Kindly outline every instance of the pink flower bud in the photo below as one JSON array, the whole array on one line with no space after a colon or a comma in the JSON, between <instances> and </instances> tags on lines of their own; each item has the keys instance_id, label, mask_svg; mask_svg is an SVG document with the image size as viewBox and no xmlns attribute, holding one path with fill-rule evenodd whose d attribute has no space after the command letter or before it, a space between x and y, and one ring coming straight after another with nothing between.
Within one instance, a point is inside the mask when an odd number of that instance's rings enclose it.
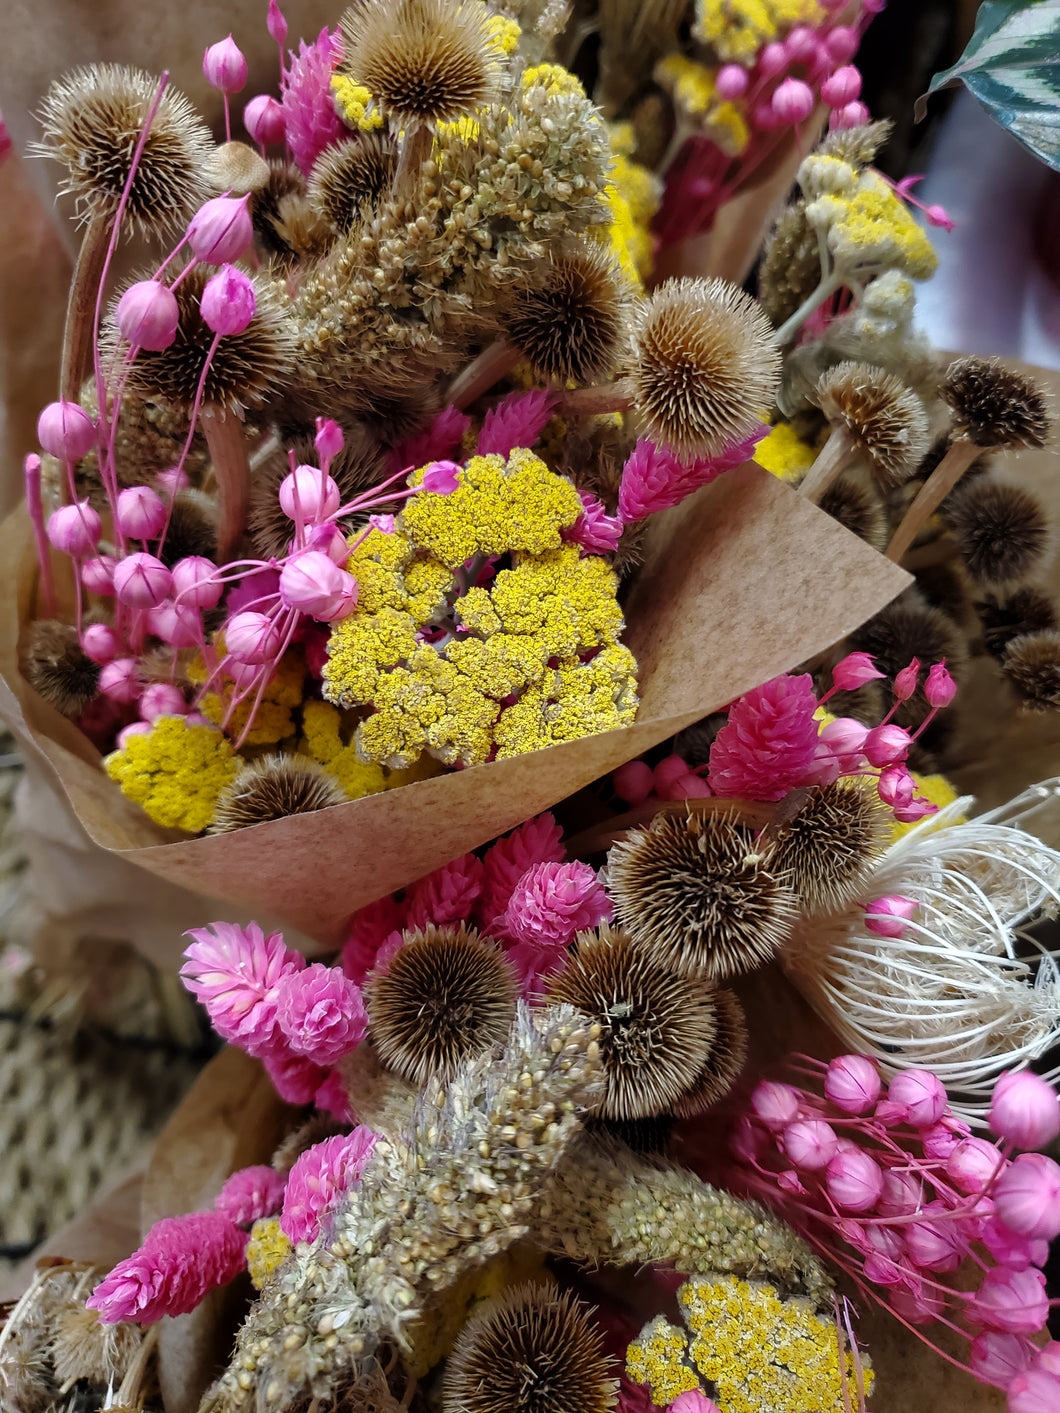
<instances>
[{"instance_id":1,"label":"pink flower bud","mask_svg":"<svg viewBox=\"0 0 1060 1413\"><path fill-rule=\"evenodd\" d=\"M759 55L758 64L759 72L765 77L773 77L782 72L788 65L788 57L782 43L772 42L763 47Z\"/></svg>"},{"instance_id":2,"label":"pink flower bud","mask_svg":"<svg viewBox=\"0 0 1060 1413\"><path fill-rule=\"evenodd\" d=\"M169 599L148 611L148 629L162 641L174 647L190 647L202 643L204 634L201 617L197 609L185 603L175 603Z\"/></svg>"},{"instance_id":3,"label":"pink flower bud","mask_svg":"<svg viewBox=\"0 0 1060 1413\"><path fill-rule=\"evenodd\" d=\"M138 551L117 562L114 571L115 592L119 601L129 607L144 609L155 608L170 595L172 588L172 573L156 556Z\"/></svg>"},{"instance_id":4,"label":"pink flower bud","mask_svg":"<svg viewBox=\"0 0 1060 1413\"><path fill-rule=\"evenodd\" d=\"M865 927L877 935L900 939L904 935L905 924L914 914L918 905L915 901L898 895L886 895L861 906L865 914Z\"/></svg>"},{"instance_id":5,"label":"pink flower bud","mask_svg":"<svg viewBox=\"0 0 1060 1413\"><path fill-rule=\"evenodd\" d=\"M91 660L102 666L115 658L120 649L119 639L113 629L108 624L96 623L87 626L83 631L81 638L82 649Z\"/></svg>"},{"instance_id":6,"label":"pink flower bud","mask_svg":"<svg viewBox=\"0 0 1060 1413\"><path fill-rule=\"evenodd\" d=\"M333 622L350 614L356 605L358 589L356 579L340 568L326 555L318 551L308 550L299 553L288 561L281 572L279 594L285 605L323 622Z\"/></svg>"},{"instance_id":7,"label":"pink flower bud","mask_svg":"<svg viewBox=\"0 0 1060 1413\"><path fill-rule=\"evenodd\" d=\"M938 204L933 204L924 208L924 218L931 227L941 228L949 232L955 228L956 223L949 215L945 207Z\"/></svg>"},{"instance_id":8,"label":"pink flower bud","mask_svg":"<svg viewBox=\"0 0 1060 1413\"><path fill-rule=\"evenodd\" d=\"M886 1217L909 1216L921 1210L923 1203L923 1190L921 1181L913 1174L888 1170L884 1173L881 1194L877 1207L878 1215Z\"/></svg>"},{"instance_id":9,"label":"pink flower bud","mask_svg":"<svg viewBox=\"0 0 1060 1413\"><path fill-rule=\"evenodd\" d=\"M934 1161L945 1162L970 1131L963 1123L947 1116L921 1130L919 1136L925 1156Z\"/></svg>"},{"instance_id":10,"label":"pink flower bud","mask_svg":"<svg viewBox=\"0 0 1060 1413\"><path fill-rule=\"evenodd\" d=\"M270 95L262 94L250 100L244 107L243 116L244 126L253 140L263 147L283 143L285 136L285 115L281 104Z\"/></svg>"},{"instance_id":11,"label":"pink flower bud","mask_svg":"<svg viewBox=\"0 0 1060 1413\"><path fill-rule=\"evenodd\" d=\"M782 43L789 60L800 61L807 59L813 52L816 44L816 35L814 30L806 25L796 25L791 29Z\"/></svg>"},{"instance_id":12,"label":"pink flower bud","mask_svg":"<svg viewBox=\"0 0 1060 1413\"><path fill-rule=\"evenodd\" d=\"M900 823L915 823L937 811L937 807L927 800L919 797L906 807L895 806L893 811L895 820Z\"/></svg>"},{"instance_id":13,"label":"pink flower bud","mask_svg":"<svg viewBox=\"0 0 1060 1413\"><path fill-rule=\"evenodd\" d=\"M776 1177L776 1185L783 1191L798 1196L806 1195L807 1189L796 1171L792 1169L778 1173Z\"/></svg>"},{"instance_id":14,"label":"pink flower bud","mask_svg":"<svg viewBox=\"0 0 1060 1413\"><path fill-rule=\"evenodd\" d=\"M915 781L906 767L900 763L886 767L881 771L877 784L877 790L880 800L890 807L909 808L913 802L915 794Z\"/></svg>"},{"instance_id":15,"label":"pink flower bud","mask_svg":"<svg viewBox=\"0 0 1060 1413\"><path fill-rule=\"evenodd\" d=\"M920 671L920 662L915 656L907 666L899 671L894 678L894 695L898 701L907 701L915 692L918 684Z\"/></svg>"},{"instance_id":16,"label":"pink flower bud","mask_svg":"<svg viewBox=\"0 0 1060 1413\"><path fill-rule=\"evenodd\" d=\"M197 258L209 264L221 265L240 258L253 243L253 225L248 209L248 197L218 197L207 201L193 216L187 230L188 241Z\"/></svg>"},{"instance_id":17,"label":"pink flower bud","mask_svg":"<svg viewBox=\"0 0 1060 1413\"><path fill-rule=\"evenodd\" d=\"M180 605L198 609L210 609L216 607L224 591L224 586L219 577L217 566L207 558L200 556L190 556L178 561L174 566L172 573L174 598L178 599Z\"/></svg>"},{"instance_id":18,"label":"pink flower bud","mask_svg":"<svg viewBox=\"0 0 1060 1413\"><path fill-rule=\"evenodd\" d=\"M681 756L674 754L665 758L656 765L653 773L655 790L660 791L666 788L674 781L682 778L689 773L689 767Z\"/></svg>"},{"instance_id":19,"label":"pink flower bud","mask_svg":"<svg viewBox=\"0 0 1060 1413\"><path fill-rule=\"evenodd\" d=\"M276 0L269 0L267 19L266 23L269 34L278 45L282 46L287 38L288 28L286 20L282 13Z\"/></svg>"},{"instance_id":20,"label":"pink flower bud","mask_svg":"<svg viewBox=\"0 0 1060 1413\"><path fill-rule=\"evenodd\" d=\"M751 121L753 126L764 132L770 132L782 127L783 123L773 107L771 99L767 99L755 104L751 114ZM713 188L709 183L697 182L690 188L693 196L704 201L709 200L713 194Z\"/></svg>"},{"instance_id":21,"label":"pink flower bud","mask_svg":"<svg viewBox=\"0 0 1060 1413\"><path fill-rule=\"evenodd\" d=\"M83 561L80 571L82 583L88 592L100 596L111 596L115 593L113 575L116 562L111 555L99 555Z\"/></svg>"},{"instance_id":22,"label":"pink flower bud","mask_svg":"<svg viewBox=\"0 0 1060 1413\"><path fill-rule=\"evenodd\" d=\"M224 39L205 49L202 67L204 76L211 86L226 94L236 93L242 90L247 80L247 61L230 34Z\"/></svg>"},{"instance_id":23,"label":"pink flower bud","mask_svg":"<svg viewBox=\"0 0 1060 1413\"><path fill-rule=\"evenodd\" d=\"M831 58L837 63L841 64L846 62L853 57L858 48L859 42L856 32L848 26L837 26L824 38L824 44ZM834 8L843 8L838 5Z\"/></svg>"},{"instance_id":24,"label":"pink flower bud","mask_svg":"<svg viewBox=\"0 0 1060 1413\"><path fill-rule=\"evenodd\" d=\"M861 76L857 68L852 65L846 65L836 70L821 86L821 97L830 108L841 108L858 98L861 90Z\"/></svg>"},{"instance_id":25,"label":"pink flower bud","mask_svg":"<svg viewBox=\"0 0 1060 1413\"><path fill-rule=\"evenodd\" d=\"M370 526L385 534L391 534L394 532L395 518L393 514L373 514L368 517Z\"/></svg>"},{"instance_id":26,"label":"pink flower bud","mask_svg":"<svg viewBox=\"0 0 1060 1413\"><path fill-rule=\"evenodd\" d=\"M824 786L834 782L844 773L839 761L826 743L819 739L815 747L813 760L807 769L802 784Z\"/></svg>"},{"instance_id":27,"label":"pink flower bud","mask_svg":"<svg viewBox=\"0 0 1060 1413\"><path fill-rule=\"evenodd\" d=\"M1049 1305L1044 1287L1045 1279L1041 1271L1033 1268L1018 1271L996 1266L987 1271L978 1290L965 1307L967 1319L973 1324L1003 1332L1021 1335L1035 1335L1045 1327Z\"/></svg>"},{"instance_id":28,"label":"pink flower bud","mask_svg":"<svg viewBox=\"0 0 1060 1413\"><path fill-rule=\"evenodd\" d=\"M119 703L131 703L138 700L143 686L141 679L137 660L132 658L118 658L100 668L99 689L102 694Z\"/></svg>"},{"instance_id":29,"label":"pink flower bud","mask_svg":"<svg viewBox=\"0 0 1060 1413\"><path fill-rule=\"evenodd\" d=\"M981 1192L999 1170L1003 1161L997 1148L985 1140L977 1137L968 1137L959 1142L946 1159L946 1173L950 1180L959 1191L971 1195Z\"/></svg>"},{"instance_id":30,"label":"pink flower bud","mask_svg":"<svg viewBox=\"0 0 1060 1413\"><path fill-rule=\"evenodd\" d=\"M341 568L345 568L350 558L350 549L346 538L334 523L327 523L312 527L307 536L303 549L321 552Z\"/></svg>"},{"instance_id":31,"label":"pink flower bud","mask_svg":"<svg viewBox=\"0 0 1060 1413\"><path fill-rule=\"evenodd\" d=\"M136 282L123 293L116 308L115 320L122 335L131 346L152 351L162 351L174 342L179 321L179 309L176 298L172 291L157 280L149 279Z\"/></svg>"},{"instance_id":32,"label":"pink flower bud","mask_svg":"<svg viewBox=\"0 0 1060 1413\"><path fill-rule=\"evenodd\" d=\"M224 625L224 641L227 654L238 664L246 666L259 665L276 657L283 643L281 631L270 616L250 609L231 616Z\"/></svg>"},{"instance_id":33,"label":"pink flower bud","mask_svg":"<svg viewBox=\"0 0 1060 1413\"><path fill-rule=\"evenodd\" d=\"M742 1115L735 1123L729 1141L730 1148L735 1157L744 1163L756 1164L761 1157L765 1144L765 1136L760 1126L755 1123L746 1115Z\"/></svg>"},{"instance_id":34,"label":"pink flower bud","mask_svg":"<svg viewBox=\"0 0 1060 1413\"><path fill-rule=\"evenodd\" d=\"M905 759L912 741L909 733L896 724L888 724L874 728L867 733L864 746L864 754L871 765L878 767L890 765Z\"/></svg>"},{"instance_id":35,"label":"pink flower bud","mask_svg":"<svg viewBox=\"0 0 1060 1413\"><path fill-rule=\"evenodd\" d=\"M643 760L632 760L617 768L612 775L612 785L618 797L628 804L634 806L641 804L649 797L653 789L654 778L652 769Z\"/></svg>"},{"instance_id":36,"label":"pink flower bud","mask_svg":"<svg viewBox=\"0 0 1060 1413\"><path fill-rule=\"evenodd\" d=\"M865 103L856 101L846 105L842 108L833 110L831 116L830 125L833 129L842 130L865 125L869 121L870 115Z\"/></svg>"},{"instance_id":37,"label":"pink flower bud","mask_svg":"<svg viewBox=\"0 0 1060 1413\"><path fill-rule=\"evenodd\" d=\"M164 715L185 715L188 709L183 694L175 685L167 683L152 683L144 689L139 703L141 716L146 722L152 722L158 717Z\"/></svg>"},{"instance_id":38,"label":"pink flower bud","mask_svg":"<svg viewBox=\"0 0 1060 1413\"><path fill-rule=\"evenodd\" d=\"M316 428L314 442L318 454L325 467L333 459L340 454L344 446L344 437L340 426L333 419L317 417L316 422Z\"/></svg>"},{"instance_id":39,"label":"pink flower bud","mask_svg":"<svg viewBox=\"0 0 1060 1413\"><path fill-rule=\"evenodd\" d=\"M844 1113L850 1115L864 1114L875 1105L880 1093L881 1081L875 1064L865 1056L852 1054L838 1057L830 1062L826 1071L824 1083L824 1092L829 1101Z\"/></svg>"},{"instance_id":40,"label":"pink flower bud","mask_svg":"<svg viewBox=\"0 0 1060 1413\"><path fill-rule=\"evenodd\" d=\"M1043 1267L1048 1257L1050 1243L1040 1238L1024 1238L1012 1231L995 1216L985 1222L981 1235L983 1244L998 1264L1016 1270L1021 1270L1031 1266Z\"/></svg>"},{"instance_id":41,"label":"pink flower bud","mask_svg":"<svg viewBox=\"0 0 1060 1413\"><path fill-rule=\"evenodd\" d=\"M116 747L121 750L125 749L133 737L149 733L152 727L145 721L136 721L123 728L116 737Z\"/></svg>"},{"instance_id":42,"label":"pink flower bud","mask_svg":"<svg viewBox=\"0 0 1060 1413\"><path fill-rule=\"evenodd\" d=\"M100 517L87 500L73 505L62 506L49 516L46 528L47 538L58 550L76 559L86 557L92 554L99 542L102 532Z\"/></svg>"},{"instance_id":43,"label":"pink flower bud","mask_svg":"<svg viewBox=\"0 0 1060 1413\"><path fill-rule=\"evenodd\" d=\"M158 487L169 496L173 496L190 485L190 479L185 470L179 467L171 467L158 472L155 477L155 482Z\"/></svg>"},{"instance_id":44,"label":"pink flower bud","mask_svg":"<svg viewBox=\"0 0 1060 1413\"><path fill-rule=\"evenodd\" d=\"M723 101L735 101L745 94L749 85L749 79L747 71L741 66L736 64L726 64L721 67L716 74L714 91L717 98Z\"/></svg>"},{"instance_id":45,"label":"pink flower bud","mask_svg":"<svg viewBox=\"0 0 1060 1413\"><path fill-rule=\"evenodd\" d=\"M891 1292L889 1299L890 1307L903 1319L913 1325L924 1325L933 1322L942 1313L943 1305L942 1297L934 1292L922 1287L914 1291L900 1287Z\"/></svg>"},{"instance_id":46,"label":"pink flower bud","mask_svg":"<svg viewBox=\"0 0 1060 1413\"><path fill-rule=\"evenodd\" d=\"M66 400L49 403L42 411L37 421L37 436L42 449L61 460L77 461L94 448L97 441L97 428L89 416L78 404Z\"/></svg>"},{"instance_id":47,"label":"pink flower bud","mask_svg":"<svg viewBox=\"0 0 1060 1413\"><path fill-rule=\"evenodd\" d=\"M820 742L827 743L828 748L835 753L843 773L852 773L859 769L863 758L862 747L869 729L861 723L851 718L838 718L824 726L820 733Z\"/></svg>"},{"instance_id":48,"label":"pink flower bud","mask_svg":"<svg viewBox=\"0 0 1060 1413\"><path fill-rule=\"evenodd\" d=\"M698 1389L684 1392L678 1395L669 1406L668 1413L721 1413L717 1405Z\"/></svg>"},{"instance_id":49,"label":"pink flower bud","mask_svg":"<svg viewBox=\"0 0 1060 1413\"><path fill-rule=\"evenodd\" d=\"M991 1331L980 1334L971 1344L969 1355L969 1364L976 1377L982 1382L1006 1388L1015 1376L1029 1367L1035 1347L1026 1339L1016 1335Z\"/></svg>"},{"instance_id":50,"label":"pink flower bud","mask_svg":"<svg viewBox=\"0 0 1060 1413\"><path fill-rule=\"evenodd\" d=\"M425 471L421 484L424 490L440 494L448 494L456 490L458 485L458 474L461 469L457 463L449 460L438 460L430 464Z\"/></svg>"},{"instance_id":51,"label":"pink flower bud","mask_svg":"<svg viewBox=\"0 0 1060 1413\"><path fill-rule=\"evenodd\" d=\"M793 1087L779 1082L766 1080L758 1083L751 1096L751 1106L755 1114L768 1129L775 1131L781 1130L796 1120L799 1110L799 1093Z\"/></svg>"},{"instance_id":52,"label":"pink flower bud","mask_svg":"<svg viewBox=\"0 0 1060 1413\"><path fill-rule=\"evenodd\" d=\"M804 120L812 111L814 104L814 95L808 84L801 80L789 77L782 82L775 91L772 98L772 108L778 119L784 123L794 125Z\"/></svg>"},{"instance_id":53,"label":"pink flower bud","mask_svg":"<svg viewBox=\"0 0 1060 1413\"><path fill-rule=\"evenodd\" d=\"M826 1180L829 1193L838 1207L847 1211L864 1212L874 1207L882 1192L883 1173L879 1166L867 1153L844 1151L836 1154L827 1165Z\"/></svg>"},{"instance_id":54,"label":"pink flower bud","mask_svg":"<svg viewBox=\"0 0 1060 1413\"><path fill-rule=\"evenodd\" d=\"M703 798L708 798L712 796L712 791L703 779L692 772L671 782L664 791L659 792L660 798L675 800Z\"/></svg>"},{"instance_id":55,"label":"pink flower bud","mask_svg":"<svg viewBox=\"0 0 1060 1413\"><path fill-rule=\"evenodd\" d=\"M829 1124L819 1119L795 1120L787 1126L782 1135L781 1143L783 1150L795 1167L813 1172L825 1168L837 1153L837 1141L835 1133Z\"/></svg>"},{"instance_id":56,"label":"pink flower bud","mask_svg":"<svg viewBox=\"0 0 1060 1413\"><path fill-rule=\"evenodd\" d=\"M965 1242L938 1204L931 1203L923 1209L924 1220L914 1222L903 1228L903 1240L907 1257L919 1269L940 1273L956 1270L965 1256Z\"/></svg>"},{"instance_id":57,"label":"pink flower bud","mask_svg":"<svg viewBox=\"0 0 1060 1413\"><path fill-rule=\"evenodd\" d=\"M1060 1134L1060 1100L1052 1087L1033 1072L1027 1070L1003 1074L994 1086L988 1119L991 1131L1022 1149L1038 1149L1044 1147Z\"/></svg>"},{"instance_id":58,"label":"pink flower bud","mask_svg":"<svg viewBox=\"0 0 1060 1413\"><path fill-rule=\"evenodd\" d=\"M225 665L225 670L237 689L253 692L270 676L270 670L261 664L245 664L230 659Z\"/></svg>"},{"instance_id":59,"label":"pink flower bud","mask_svg":"<svg viewBox=\"0 0 1060 1413\"><path fill-rule=\"evenodd\" d=\"M282 480L279 490L279 504L285 515L294 520L314 522L324 520L338 510L341 504L341 494L338 486L331 476L317 468L307 465L299 465Z\"/></svg>"},{"instance_id":60,"label":"pink flower bud","mask_svg":"<svg viewBox=\"0 0 1060 1413\"><path fill-rule=\"evenodd\" d=\"M906 1120L916 1128L925 1128L937 1121L947 1109L947 1095L944 1087L934 1074L926 1070L908 1069L895 1076L890 1082L888 1088L888 1100L904 1108Z\"/></svg>"},{"instance_id":61,"label":"pink flower bud","mask_svg":"<svg viewBox=\"0 0 1060 1413\"><path fill-rule=\"evenodd\" d=\"M944 661L931 665L923 691L930 706L937 709L948 707L954 699L957 689L956 684L946 668Z\"/></svg>"},{"instance_id":62,"label":"pink flower bud","mask_svg":"<svg viewBox=\"0 0 1060 1413\"><path fill-rule=\"evenodd\" d=\"M1044 1368L1030 1368L1018 1373L1007 1386L1007 1413L1056 1413L1060 1406L1060 1379Z\"/></svg>"},{"instance_id":63,"label":"pink flower bud","mask_svg":"<svg viewBox=\"0 0 1060 1413\"><path fill-rule=\"evenodd\" d=\"M1039 1153L1025 1153L1017 1156L999 1177L993 1191L998 1219L1013 1232L1026 1238L1051 1240L1060 1234L1060 1167L1051 1159Z\"/></svg>"},{"instance_id":64,"label":"pink flower bud","mask_svg":"<svg viewBox=\"0 0 1060 1413\"><path fill-rule=\"evenodd\" d=\"M166 521L166 507L160 497L148 487L141 485L124 489L119 493L115 515L115 523L119 533L128 538L142 540L152 539L160 533Z\"/></svg>"},{"instance_id":65,"label":"pink flower bud","mask_svg":"<svg viewBox=\"0 0 1060 1413\"><path fill-rule=\"evenodd\" d=\"M216 333L226 336L242 333L249 325L256 312L256 297L253 283L249 276L227 264L206 283L200 301L200 312L205 323Z\"/></svg>"},{"instance_id":66,"label":"pink flower bud","mask_svg":"<svg viewBox=\"0 0 1060 1413\"><path fill-rule=\"evenodd\" d=\"M1060 1376L1060 1342L1050 1341L1049 1343L1041 1347L1038 1356L1039 1366L1056 1376Z\"/></svg>"},{"instance_id":67,"label":"pink flower bud","mask_svg":"<svg viewBox=\"0 0 1060 1413\"><path fill-rule=\"evenodd\" d=\"M845 657L833 668L832 677L834 686L843 691L854 691L871 681L884 678L885 674L878 670L871 655L863 652L852 652Z\"/></svg>"}]
</instances>

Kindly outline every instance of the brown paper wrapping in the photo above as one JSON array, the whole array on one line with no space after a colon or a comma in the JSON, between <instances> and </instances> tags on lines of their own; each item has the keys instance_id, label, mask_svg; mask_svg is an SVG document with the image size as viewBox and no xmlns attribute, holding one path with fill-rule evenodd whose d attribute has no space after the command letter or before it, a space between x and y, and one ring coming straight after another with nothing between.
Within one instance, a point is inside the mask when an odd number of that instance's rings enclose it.
<instances>
[{"instance_id":1,"label":"brown paper wrapping","mask_svg":"<svg viewBox=\"0 0 1060 1413\"><path fill-rule=\"evenodd\" d=\"M627 611L626 639L640 665L642 703L636 724L621 730L416 783L310 815L291 817L220 836L182 840L156 827L104 776L91 743L31 691L17 671L17 629L30 613L35 571L24 515L8 520L1 539L8 613L0 629L0 673L10 692L2 709L21 738L46 759L89 836L116 858L134 863L171 884L276 917L322 943L334 943L353 911L519 824L770 677L792 667L840 639L903 589L909 577L757 466L749 464L728 474L675 510L656 518ZM182 943L174 930L167 961L174 966Z\"/></svg>"}]
</instances>

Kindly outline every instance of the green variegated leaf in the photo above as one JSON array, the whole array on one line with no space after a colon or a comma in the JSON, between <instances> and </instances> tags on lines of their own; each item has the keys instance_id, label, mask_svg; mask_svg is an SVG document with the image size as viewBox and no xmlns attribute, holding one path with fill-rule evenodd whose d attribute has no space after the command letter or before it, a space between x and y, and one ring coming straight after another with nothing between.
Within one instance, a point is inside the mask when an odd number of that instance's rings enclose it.
<instances>
[{"instance_id":1,"label":"green variegated leaf","mask_svg":"<svg viewBox=\"0 0 1060 1413\"><path fill-rule=\"evenodd\" d=\"M974 34L958 63L934 76L928 94L960 78L988 111L1024 145L1055 169L1060 169L1060 0L987 0L979 9ZM918 116L922 116L924 97L918 103Z\"/></svg>"}]
</instances>

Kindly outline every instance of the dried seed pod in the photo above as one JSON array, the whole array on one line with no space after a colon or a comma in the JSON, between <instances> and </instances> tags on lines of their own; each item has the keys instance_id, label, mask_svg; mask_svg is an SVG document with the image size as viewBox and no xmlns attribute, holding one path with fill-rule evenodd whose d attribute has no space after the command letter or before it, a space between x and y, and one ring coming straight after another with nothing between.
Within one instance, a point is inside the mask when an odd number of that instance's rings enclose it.
<instances>
[{"instance_id":1,"label":"dried seed pod","mask_svg":"<svg viewBox=\"0 0 1060 1413\"><path fill-rule=\"evenodd\" d=\"M841 779L813 790L809 799L781 836L777 849L777 865L790 873L795 891L805 910L813 912L835 911L853 899L881 856L888 839L888 817L877 796L863 787L860 781Z\"/></svg>"},{"instance_id":2,"label":"dried seed pod","mask_svg":"<svg viewBox=\"0 0 1060 1413\"><path fill-rule=\"evenodd\" d=\"M397 147L394 139L384 132L361 134L343 141L325 150L315 164L308 184L307 197L312 207L335 233L346 234L391 189L397 164Z\"/></svg>"},{"instance_id":3,"label":"dried seed pod","mask_svg":"<svg viewBox=\"0 0 1060 1413\"><path fill-rule=\"evenodd\" d=\"M713 994L717 1032L710 1056L690 1089L674 1106L674 1113L679 1117L692 1117L708 1109L729 1093L744 1068L748 1050L748 1032L743 1009L733 991L717 988Z\"/></svg>"},{"instance_id":4,"label":"dried seed pod","mask_svg":"<svg viewBox=\"0 0 1060 1413\"><path fill-rule=\"evenodd\" d=\"M985 645L990 653L999 658L1003 657L1006 647L1015 638L1057 628L1059 621L1054 603L1048 595L1032 587L1025 587L1015 591L1003 600L992 595L986 595L983 601L976 602L974 607L979 616Z\"/></svg>"},{"instance_id":5,"label":"dried seed pod","mask_svg":"<svg viewBox=\"0 0 1060 1413\"><path fill-rule=\"evenodd\" d=\"M1009 642L1002 658L1002 670L1020 697L1022 705L1029 711L1043 712L1060 710L1060 630L1050 629L1018 637Z\"/></svg>"},{"instance_id":6,"label":"dried seed pod","mask_svg":"<svg viewBox=\"0 0 1060 1413\"><path fill-rule=\"evenodd\" d=\"M626 333L626 289L609 250L597 242L580 240L553 254L548 262L542 262L514 291L504 319L505 334L530 362L539 376L551 381L585 383L608 376L614 366Z\"/></svg>"},{"instance_id":7,"label":"dried seed pod","mask_svg":"<svg viewBox=\"0 0 1060 1413\"><path fill-rule=\"evenodd\" d=\"M247 529L257 552L265 557L280 557L287 552L294 530L293 522L281 508L278 497L280 484L290 471L287 449L281 449L266 459L253 473ZM357 494L380 482L385 474L383 453L361 428L346 426L343 449L331 462L329 472L338 486L343 505ZM299 438L287 444L294 453L298 464L316 464L318 456L313 440L306 438Z\"/></svg>"},{"instance_id":8,"label":"dried seed pod","mask_svg":"<svg viewBox=\"0 0 1060 1413\"><path fill-rule=\"evenodd\" d=\"M759 301L766 315L778 327L794 314L818 285L821 275L820 257L817 236L805 217L805 201L800 201L782 211L764 248L758 274Z\"/></svg>"},{"instance_id":9,"label":"dried seed pod","mask_svg":"<svg viewBox=\"0 0 1060 1413\"><path fill-rule=\"evenodd\" d=\"M894 124L889 120L882 120L850 128L829 130L816 149L823 155L834 157L860 167L864 166L871 162L890 137Z\"/></svg>"},{"instance_id":10,"label":"dried seed pod","mask_svg":"<svg viewBox=\"0 0 1060 1413\"><path fill-rule=\"evenodd\" d=\"M1049 543L1049 528L1045 513L1036 497L1019 486L996 481L988 477L979 477L968 486L964 481L945 503L944 513L958 542L966 566L973 579L982 584L1006 584L1023 579L1044 555Z\"/></svg>"},{"instance_id":11,"label":"dried seed pod","mask_svg":"<svg viewBox=\"0 0 1060 1413\"><path fill-rule=\"evenodd\" d=\"M984 447L1042 447L1049 436L1050 418L1042 391L1030 378L1004 366L999 359L969 356L950 364L939 392L951 409L956 432L976 445Z\"/></svg>"},{"instance_id":12,"label":"dried seed pod","mask_svg":"<svg viewBox=\"0 0 1060 1413\"><path fill-rule=\"evenodd\" d=\"M217 532L214 508L208 496L200 492L186 491L177 495L173 502L165 537L158 557L170 568L180 559L194 555L214 560L217 550Z\"/></svg>"},{"instance_id":13,"label":"dried seed pod","mask_svg":"<svg viewBox=\"0 0 1060 1413\"><path fill-rule=\"evenodd\" d=\"M868 458L873 474L886 489L899 485L913 474L929 449L929 423L922 401L899 378L869 364L846 361L836 365L821 377L816 386L816 400L832 425L845 431L854 447Z\"/></svg>"},{"instance_id":14,"label":"dried seed pod","mask_svg":"<svg viewBox=\"0 0 1060 1413\"><path fill-rule=\"evenodd\" d=\"M818 503L820 508L857 536L881 552L888 541L888 525L886 515L878 498L851 478L841 476L826 489Z\"/></svg>"},{"instance_id":15,"label":"dried seed pod","mask_svg":"<svg viewBox=\"0 0 1060 1413\"><path fill-rule=\"evenodd\" d=\"M302 756L270 754L245 765L219 795L214 820L208 832L215 834L234 831L267 821L315 811L346 802L348 798L338 783L315 762Z\"/></svg>"},{"instance_id":16,"label":"dried seed pod","mask_svg":"<svg viewBox=\"0 0 1060 1413\"><path fill-rule=\"evenodd\" d=\"M850 650L870 653L885 676L893 677L915 657L924 665L945 660L952 671L962 663L965 655L962 640L954 623L945 613L929 606L914 592L907 592L861 626L849 639Z\"/></svg>"},{"instance_id":17,"label":"dried seed pod","mask_svg":"<svg viewBox=\"0 0 1060 1413\"><path fill-rule=\"evenodd\" d=\"M63 715L73 717L78 715L98 693L100 667L83 652L75 627L53 620L37 620L28 628L23 668L27 681L40 696Z\"/></svg>"}]
</instances>

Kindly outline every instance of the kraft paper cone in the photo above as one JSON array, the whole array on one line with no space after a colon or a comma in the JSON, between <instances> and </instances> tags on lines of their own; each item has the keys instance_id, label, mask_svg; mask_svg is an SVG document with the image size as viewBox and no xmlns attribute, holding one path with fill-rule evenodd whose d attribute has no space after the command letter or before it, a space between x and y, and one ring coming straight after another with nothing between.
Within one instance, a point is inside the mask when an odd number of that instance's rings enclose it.
<instances>
[{"instance_id":1,"label":"kraft paper cone","mask_svg":"<svg viewBox=\"0 0 1060 1413\"><path fill-rule=\"evenodd\" d=\"M24 516L8 521L2 534L8 613L0 629L0 671L16 701L5 708L19 713L14 726L46 757L91 839L172 884L276 917L322 943L335 943L353 911L519 824L750 689L830 646L886 604L910 581L907 575L761 469L750 463L724 476L676 509L655 519L627 610L626 640L640 665L642 703L636 724L620 730L416 783L316 813L270 822L229 834L183 841L151 824L101 772L97 752L75 727L37 698L17 672L15 602L20 624L28 618L35 574ZM174 930L170 965L176 965L182 943Z\"/></svg>"}]
</instances>

